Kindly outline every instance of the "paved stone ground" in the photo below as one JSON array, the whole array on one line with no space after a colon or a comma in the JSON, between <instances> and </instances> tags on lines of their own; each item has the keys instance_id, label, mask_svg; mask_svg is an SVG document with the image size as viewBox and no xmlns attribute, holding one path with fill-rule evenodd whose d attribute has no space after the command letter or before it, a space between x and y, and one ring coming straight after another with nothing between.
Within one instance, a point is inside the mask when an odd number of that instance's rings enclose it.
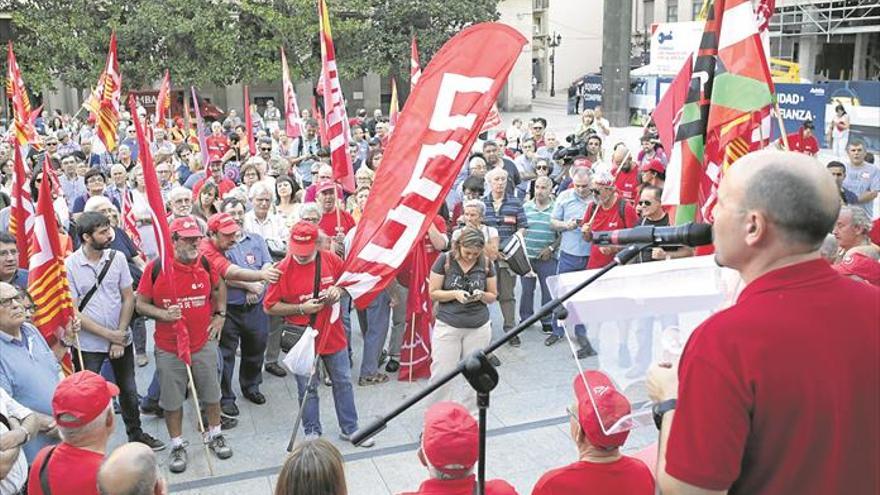
<instances>
[{"instance_id":1,"label":"paved stone ground","mask_svg":"<svg viewBox=\"0 0 880 495\"><path fill-rule=\"evenodd\" d=\"M507 479L523 494L528 494L543 471L575 461L576 451L569 437L565 407L573 401L571 381L578 371L574 360L564 342L547 349L540 328L536 325L522 334L523 345L519 348L504 347L495 353L501 360L499 385L493 393L489 411L487 467L488 476ZM223 462L213 457L214 476L209 474L191 402L186 405L184 436L190 441L188 470L179 476L165 471L172 492L190 494L269 494L273 490L277 473L286 455L285 450L296 412L296 386L291 376L283 379L266 374L262 390L269 400L267 404L259 406L239 398L240 425L226 434L235 456ZM392 422L377 438L377 446L371 449L360 449L340 441L329 387L320 386L320 398L324 435L340 449L345 457L349 492L353 495L385 495L416 489L427 473L416 458L416 446L426 405L421 403ZM386 384L369 387L355 387L355 397L362 426L388 411L424 386L426 382L402 383L394 380ZM534 115L543 115L550 121L549 126L563 138L575 128L578 117L564 115L564 98L544 98L536 99L533 113L503 115L506 123L516 116L526 119ZM631 434L624 450L634 451L655 441L656 433L652 428L641 428ZM616 357L617 335L613 325L601 328L600 355ZM144 415L144 430L164 441L169 440L162 420ZM612 140L624 139L636 146L639 128L614 129ZM645 401L643 383L637 381L627 386L626 393L633 402ZM152 363L136 372L139 389L145 391L153 371ZM358 329L352 329L356 379L362 343ZM501 325L500 312L496 306L492 311L495 336L499 336ZM110 448L125 442L121 420ZM597 368L600 364L596 357L580 362L586 368ZM460 393L466 393L467 384L459 377L456 381ZM616 365L603 359L602 367L611 371ZM159 455L164 465L167 461L167 450ZM591 328L591 338L595 339L596 330Z\"/></svg>"}]
</instances>

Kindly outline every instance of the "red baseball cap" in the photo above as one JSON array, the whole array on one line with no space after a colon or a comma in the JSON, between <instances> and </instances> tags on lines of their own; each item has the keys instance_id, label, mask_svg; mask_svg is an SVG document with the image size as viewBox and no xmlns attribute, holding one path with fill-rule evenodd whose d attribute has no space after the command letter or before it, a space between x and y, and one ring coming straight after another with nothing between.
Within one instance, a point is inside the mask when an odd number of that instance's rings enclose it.
<instances>
[{"instance_id":1,"label":"red baseball cap","mask_svg":"<svg viewBox=\"0 0 880 495\"><path fill-rule=\"evenodd\" d=\"M476 462L478 457L479 439L477 422L463 406L457 403L448 401L443 401L434 404L426 411L424 419L424 429L422 437L422 451L429 464L444 473L454 475L471 469Z\"/></svg>"},{"instance_id":2,"label":"red baseball cap","mask_svg":"<svg viewBox=\"0 0 880 495\"><path fill-rule=\"evenodd\" d=\"M319 234L318 226L310 222L303 221L299 221L292 227L289 242L289 251L296 256L307 256L314 252Z\"/></svg>"},{"instance_id":3,"label":"red baseball cap","mask_svg":"<svg viewBox=\"0 0 880 495\"><path fill-rule=\"evenodd\" d=\"M180 237L188 238L199 237L203 237L203 234L198 224L194 218L190 216L186 216L182 217L176 218L170 224L169 229L172 234L176 234Z\"/></svg>"},{"instance_id":4,"label":"red baseball cap","mask_svg":"<svg viewBox=\"0 0 880 495\"><path fill-rule=\"evenodd\" d=\"M840 263L833 265L834 269L843 276L855 276L861 279L865 282L876 286L880 286L880 263L861 253L852 253L844 256Z\"/></svg>"},{"instance_id":5,"label":"red baseball cap","mask_svg":"<svg viewBox=\"0 0 880 495\"><path fill-rule=\"evenodd\" d=\"M335 190L335 185L333 181L327 180L323 180L316 183L316 193L320 193L327 190Z\"/></svg>"},{"instance_id":6,"label":"red baseball cap","mask_svg":"<svg viewBox=\"0 0 880 495\"><path fill-rule=\"evenodd\" d=\"M578 421L588 440L594 446L607 449L619 447L627 440L629 430L611 434L605 434L602 427L604 423L605 430L612 427L617 421L631 412L631 407L628 399L618 391L607 375L599 371L584 371L583 376L577 375L574 379L573 385L578 407ZM592 392L592 398L585 386L585 380ZM595 401L595 411L593 405L593 397Z\"/></svg>"},{"instance_id":7,"label":"red baseball cap","mask_svg":"<svg viewBox=\"0 0 880 495\"><path fill-rule=\"evenodd\" d=\"M665 173L665 167L660 160L655 158L651 160L647 163L640 166L640 171L643 172L649 171L653 171L657 173Z\"/></svg>"},{"instance_id":8,"label":"red baseball cap","mask_svg":"<svg viewBox=\"0 0 880 495\"><path fill-rule=\"evenodd\" d=\"M99 416L107 407L111 399L119 394L119 389L115 384L108 382L101 376L91 371L80 371L65 378L57 385L52 401L53 414L57 424L63 427L80 427L87 424Z\"/></svg>"},{"instance_id":9,"label":"red baseball cap","mask_svg":"<svg viewBox=\"0 0 880 495\"><path fill-rule=\"evenodd\" d=\"M208 229L212 232L218 232L224 234L235 234L241 229L232 216L227 213L223 212L214 214L208 219Z\"/></svg>"}]
</instances>

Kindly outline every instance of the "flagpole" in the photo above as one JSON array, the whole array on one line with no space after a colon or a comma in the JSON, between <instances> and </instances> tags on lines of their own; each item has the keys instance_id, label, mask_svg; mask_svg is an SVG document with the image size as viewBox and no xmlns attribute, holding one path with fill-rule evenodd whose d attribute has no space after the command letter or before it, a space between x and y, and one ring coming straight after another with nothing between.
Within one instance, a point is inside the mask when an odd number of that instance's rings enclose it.
<instances>
[{"instance_id":1,"label":"flagpole","mask_svg":"<svg viewBox=\"0 0 880 495\"><path fill-rule=\"evenodd\" d=\"M201 411L198 397L190 364L185 364L189 380L189 383L198 422L199 430L202 435L203 444L206 455L206 459L208 466L210 475L214 477L214 472L210 452L206 438L206 429L202 419Z\"/></svg>"},{"instance_id":2,"label":"flagpole","mask_svg":"<svg viewBox=\"0 0 880 495\"><path fill-rule=\"evenodd\" d=\"M778 123L780 131L781 139L783 143L786 150L790 150L786 132L781 114L778 103L774 97L774 108Z\"/></svg>"},{"instance_id":3,"label":"flagpole","mask_svg":"<svg viewBox=\"0 0 880 495\"><path fill-rule=\"evenodd\" d=\"M85 365L82 354L80 341L79 337L78 332L75 332L74 334L77 353L80 365L81 370L85 370Z\"/></svg>"},{"instance_id":4,"label":"flagpole","mask_svg":"<svg viewBox=\"0 0 880 495\"><path fill-rule=\"evenodd\" d=\"M618 166L613 175L613 179L612 186L616 179L623 165L631 156L631 150L628 149L626 154L621 162L620 166ZM589 221L587 224L591 228L595 218L600 208L600 206L597 201L597 205L593 212Z\"/></svg>"},{"instance_id":5,"label":"flagpole","mask_svg":"<svg viewBox=\"0 0 880 495\"><path fill-rule=\"evenodd\" d=\"M414 357L414 351L415 335L416 329L415 327L416 313L414 312L411 319L410 331L411 335L411 339L410 341L413 345L410 346L410 350L409 367L410 368L409 375L409 383L411 384L413 381L414 365L413 361Z\"/></svg>"}]
</instances>

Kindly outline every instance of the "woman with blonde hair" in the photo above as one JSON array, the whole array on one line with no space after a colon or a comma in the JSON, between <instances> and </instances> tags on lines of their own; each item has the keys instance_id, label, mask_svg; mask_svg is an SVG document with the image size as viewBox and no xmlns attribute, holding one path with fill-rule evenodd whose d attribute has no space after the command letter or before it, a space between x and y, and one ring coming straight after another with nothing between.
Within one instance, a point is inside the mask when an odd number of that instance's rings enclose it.
<instances>
[{"instance_id":1,"label":"woman with blonde hair","mask_svg":"<svg viewBox=\"0 0 880 495\"><path fill-rule=\"evenodd\" d=\"M596 133L595 112L591 109L587 109L582 112L581 117L581 121L575 129L575 138L578 140L585 140L588 134L592 133Z\"/></svg>"},{"instance_id":2,"label":"woman with blonde hair","mask_svg":"<svg viewBox=\"0 0 880 495\"><path fill-rule=\"evenodd\" d=\"M492 332L488 306L497 300L497 286L494 264L490 262L484 253L486 242L484 233L479 229L467 225L453 241L450 251L439 256L432 267L429 280L430 297L437 306L435 326L432 335L432 349L431 380L435 380L453 370L461 359L489 344ZM451 400L452 389L447 384L436 393L434 400ZM475 409L475 394L469 394L463 402L471 409Z\"/></svg>"},{"instance_id":3,"label":"woman with blonde hair","mask_svg":"<svg viewBox=\"0 0 880 495\"><path fill-rule=\"evenodd\" d=\"M274 493L278 495L347 495L347 491L342 454L329 442L321 438L299 443L287 458L279 474Z\"/></svg>"}]
</instances>

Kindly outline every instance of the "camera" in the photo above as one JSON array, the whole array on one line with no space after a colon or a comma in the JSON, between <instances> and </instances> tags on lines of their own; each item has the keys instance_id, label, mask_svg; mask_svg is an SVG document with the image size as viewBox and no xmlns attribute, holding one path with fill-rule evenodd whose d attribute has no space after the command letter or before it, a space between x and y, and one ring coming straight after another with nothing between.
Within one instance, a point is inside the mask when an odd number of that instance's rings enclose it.
<instances>
[{"instance_id":1,"label":"camera","mask_svg":"<svg viewBox=\"0 0 880 495\"><path fill-rule=\"evenodd\" d=\"M553 154L553 161L561 161L565 164L569 164L577 157L587 155L587 149L586 140L577 140L574 134L566 136L566 142L568 142L569 146L560 149Z\"/></svg>"}]
</instances>

